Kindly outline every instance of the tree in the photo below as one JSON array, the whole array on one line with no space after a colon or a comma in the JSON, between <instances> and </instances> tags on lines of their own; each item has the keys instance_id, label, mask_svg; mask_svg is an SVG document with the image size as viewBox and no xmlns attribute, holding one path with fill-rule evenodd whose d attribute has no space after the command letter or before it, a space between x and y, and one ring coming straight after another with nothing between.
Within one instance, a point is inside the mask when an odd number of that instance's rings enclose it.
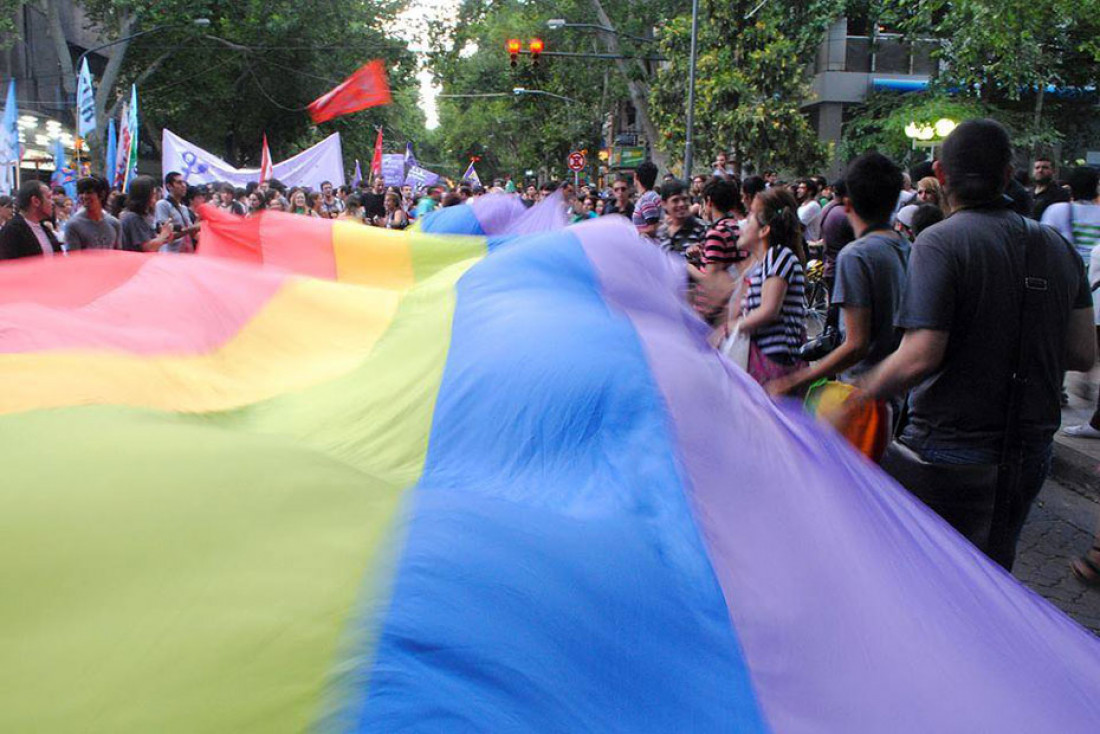
<instances>
[{"instance_id":1,"label":"tree","mask_svg":"<svg viewBox=\"0 0 1100 734\"><path fill-rule=\"evenodd\" d=\"M850 118L845 127L845 133L838 158L843 161L848 161L865 152L875 150L889 157L902 166L908 167L928 158L924 148L914 148L912 140L905 135L905 128L911 123L930 127L943 118L959 121L971 118L990 116L996 113L991 107L975 99L954 97L944 94L902 94L895 92L881 92L871 96L863 103L848 112Z\"/></svg>"},{"instance_id":2,"label":"tree","mask_svg":"<svg viewBox=\"0 0 1100 734\"><path fill-rule=\"evenodd\" d=\"M652 75L652 65L640 59L581 59L544 56L536 68L525 58L512 70L504 47L508 38L526 39L547 34L546 19L559 16L574 22L614 28L624 36L590 29L567 29L549 32L547 50L643 57L654 52L654 46L630 39L650 33L643 18L660 17L668 7L683 8L684 0L566 0L557 3L546 0L464 0L454 27L434 27L431 67L445 94L440 103L440 143L443 150L459 162L480 154L480 168L490 173L513 173L526 168L542 168L548 173L563 174L566 154L577 147L595 150L600 144L602 122L617 100L634 99L640 127L653 146L654 160L661 164L664 152L656 146L660 135L648 116L648 82ZM516 86L571 97L572 103L541 95L511 95ZM501 96L450 97L445 95L481 95L494 93Z\"/></svg>"},{"instance_id":3,"label":"tree","mask_svg":"<svg viewBox=\"0 0 1100 734\"><path fill-rule=\"evenodd\" d=\"M292 155L334 131L340 131L348 161L373 147L375 126L397 127L413 140L424 130L414 82L415 57L386 30L404 4L404 0L353 0L336 5L322 0L268 0L264 2L224 3L202 0L84 0L90 18L108 33L108 40L163 26L161 30L118 44L97 84L97 119L103 121L115 112L132 84L137 84L147 142L159 145L159 129L169 126L206 148L219 151L234 165L258 165L262 136L266 131L275 159ZM341 81L363 63L376 57L386 61L395 104L312 126L304 106ZM193 25L194 18L210 19L207 28Z\"/></svg>"},{"instance_id":4,"label":"tree","mask_svg":"<svg viewBox=\"0 0 1100 734\"><path fill-rule=\"evenodd\" d=\"M1011 111L1020 107L1019 103L1031 101L1030 140L1037 146L1050 142L1058 135L1044 126L1043 117L1048 85L1083 88L1095 83L1097 67L1100 62L1100 10L1095 2L1076 2L1064 0L926 0L917 4L904 0L882 0L877 9L883 21L897 27L911 37L930 35L943 40L935 55L943 63L936 84L939 89L980 97L983 101Z\"/></svg>"},{"instance_id":5,"label":"tree","mask_svg":"<svg viewBox=\"0 0 1100 734\"><path fill-rule=\"evenodd\" d=\"M826 152L800 107L811 97L805 67L820 43L826 29L845 10L843 0L808 0L798 3L770 3L760 7L758 0L706 0L699 12L695 123L700 162L721 150L731 151L735 161L754 164L758 170L766 168L814 169L823 163ZM687 94L691 17L683 14L661 27L662 49L669 62L659 73L651 98L656 120L664 132L662 143L669 153L682 151L685 137L684 104ZM747 17L754 8L759 8L753 17Z\"/></svg>"}]
</instances>

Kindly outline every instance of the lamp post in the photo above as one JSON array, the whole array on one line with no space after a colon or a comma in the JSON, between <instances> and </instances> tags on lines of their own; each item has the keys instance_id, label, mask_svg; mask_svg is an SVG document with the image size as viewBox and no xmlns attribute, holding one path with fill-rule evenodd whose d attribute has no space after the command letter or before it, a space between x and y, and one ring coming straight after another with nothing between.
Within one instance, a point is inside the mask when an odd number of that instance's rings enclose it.
<instances>
[{"instance_id":1,"label":"lamp post","mask_svg":"<svg viewBox=\"0 0 1100 734\"><path fill-rule=\"evenodd\" d=\"M698 1L692 0L692 21L690 47L689 80L687 108L683 180L690 181L693 162L693 139L696 67L697 63L698 2Z\"/></svg>"},{"instance_id":2,"label":"lamp post","mask_svg":"<svg viewBox=\"0 0 1100 734\"><path fill-rule=\"evenodd\" d=\"M551 91L543 91L540 89L528 89L525 87L514 87L511 93L517 97L524 95L541 95L544 97L552 97L556 99L562 99L568 102L576 103L576 100L571 97L567 97L564 95L556 95Z\"/></svg>"}]
</instances>

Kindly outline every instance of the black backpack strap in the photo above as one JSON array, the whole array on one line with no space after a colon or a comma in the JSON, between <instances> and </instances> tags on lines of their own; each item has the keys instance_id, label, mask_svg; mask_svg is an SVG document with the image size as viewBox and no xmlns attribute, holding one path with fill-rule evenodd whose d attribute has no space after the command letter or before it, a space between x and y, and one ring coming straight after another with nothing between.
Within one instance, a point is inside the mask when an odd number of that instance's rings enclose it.
<instances>
[{"instance_id":1,"label":"black backpack strap","mask_svg":"<svg viewBox=\"0 0 1100 734\"><path fill-rule=\"evenodd\" d=\"M1034 348L1042 322L1043 303L1050 290L1047 265L1047 244L1042 225L1021 216L1024 227L1024 262L1016 360L1011 378L1006 409L1006 418L998 474L990 542L991 549L1004 548L1011 542L1010 521L1014 505L1021 501L1019 487L1023 458L1023 447L1021 437L1021 415L1025 395L1030 383Z\"/></svg>"}]
</instances>

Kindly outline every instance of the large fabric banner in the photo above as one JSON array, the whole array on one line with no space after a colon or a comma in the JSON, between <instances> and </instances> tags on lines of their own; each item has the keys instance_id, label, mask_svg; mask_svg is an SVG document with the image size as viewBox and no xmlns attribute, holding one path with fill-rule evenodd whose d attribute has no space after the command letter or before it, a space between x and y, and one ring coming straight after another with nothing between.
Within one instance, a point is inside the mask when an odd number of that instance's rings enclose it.
<instances>
[{"instance_id":1,"label":"large fabric banner","mask_svg":"<svg viewBox=\"0 0 1100 734\"><path fill-rule=\"evenodd\" d=\"M418 165L415 165L409 168L405 182L405 184L412 186L415 190L434 184L440 180L440 175L423 168Z\"/></svg>"},{"instance_id":2,"label":"large fabric banner","mask_svg":"<svg viewBox=\"0 0 1100 734\"><path fill-rule=\"evenodd\" d=\"M400 186L404 184L405 180L405 154L401 153L383 154L381 167L383 180L386 186Z\"/></svg>"},{"instance_id":3,"label":"large fabric banner","mask_svg":"<svg viewBox=\"0 0 1100 734\"><path fill-rule=\"evenodd\" d=\"M244 186L250 181L258 181L260 177L260 168L236 168L211 153L165 129L162 136L162 172L179 171L190 185L225 181L237 186ZM344 180L341 142L339 133L334 133L316 145L289 159L273 165L272 176L288 186L306 186L318 189L323 181L330 181L337 185Z\"/></svg>"}]
</instances>

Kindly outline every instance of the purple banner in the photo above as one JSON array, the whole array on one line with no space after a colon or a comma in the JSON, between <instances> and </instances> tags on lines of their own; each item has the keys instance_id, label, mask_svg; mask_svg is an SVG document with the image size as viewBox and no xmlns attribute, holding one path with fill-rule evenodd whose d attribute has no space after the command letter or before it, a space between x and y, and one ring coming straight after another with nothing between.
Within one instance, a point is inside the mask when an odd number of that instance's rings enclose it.
<instances>
[{"instance_id":1,"label":"purple banner","mask_svg":"<svg viewBox=\"0 0 1100 734\"><path fill-rule=\"evenodd\" d=\"M386 186L400 186L404 183L405 177L405 156L402 152L397 154L383 154L382 159L382 174L383 180Z\"/></svg>"}]
</instances>

